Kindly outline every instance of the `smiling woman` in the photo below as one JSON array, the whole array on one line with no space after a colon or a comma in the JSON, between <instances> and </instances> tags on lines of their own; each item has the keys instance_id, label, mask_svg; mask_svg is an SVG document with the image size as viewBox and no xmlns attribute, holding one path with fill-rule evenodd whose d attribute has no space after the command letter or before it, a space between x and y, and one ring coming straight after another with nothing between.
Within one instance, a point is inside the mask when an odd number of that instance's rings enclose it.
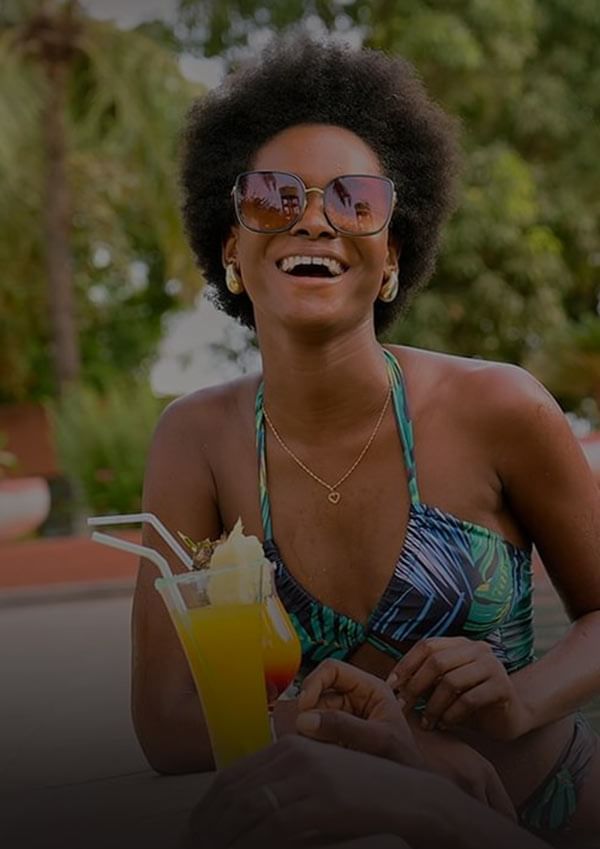
<instances>
[{"instance_id":1,"label":"smiling woman","mask_svg":"<svg viewBox=\"0 0 600 849\"><path fill-rule=\"evenodd\" d=\"M327 125L301 124L281 131L260 148L252 162L256 170L243 174L234 187L235 208L239 224L225 241L223 256L226 266L234 267L252 306L253 321L261 338L261 348L269 333L274 311L283 319L296 324L306 318L314 328L339 321L348 308L359 309L361 320L376 299L381 283L381 268L386 279L397 275L398 249L390 240L387 229L393 210L394 190L392 181L382 175L378 158L359 136L344 128Z\"/></svg>"},{"instance_id":2,"label":"smiling woman","mask_svg":"<svg viewBox=\"0 0 600 849\"><path fill-rule=\"evenodd\" d=\"M395 320L433 270L441 227L452 207L457 159L454 123L430 101L407 63L376 53L296 37L274 42L260 59L230 76L222 86L192 107L186 130L183 163L184 217L192 247L217 305L257 331L264 372L189 395L169 407L159 423L150 454L144 492L145 508L193 539L216 538L241 516L248 533L257 535L274 566L278 591L302 640L302 677L327 658L343 659L387 679L402 695L415 737L434 763L451 760L455 776L483 755L495 767L526 828L555 833L568 827L600 828L600 812L592 797L600 772L597 739L572 711L600 688L600 671L592 649L600 637L600 498L586 461L557 405L531 376L512 366L468 360L402 346L382 346L376 337ZM206 769L212 765L207 731L177 639L153 589L153 568L143 563L135 596L133 707L138 734L151 763L164 772ZM531 550L535 543L574 620L569 633L539 662L533 656ZM148 530L148 542L170 559L171 554Z\"/></svg>"}]
</instances>

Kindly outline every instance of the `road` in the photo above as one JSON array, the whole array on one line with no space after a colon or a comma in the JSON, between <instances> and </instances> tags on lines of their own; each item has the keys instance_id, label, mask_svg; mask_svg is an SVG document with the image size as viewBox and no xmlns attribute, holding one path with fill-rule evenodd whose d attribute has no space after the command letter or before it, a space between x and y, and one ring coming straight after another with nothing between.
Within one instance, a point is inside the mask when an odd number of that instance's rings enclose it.
<instances>
[{"instance_id":1,"label":"road","mask_svg":"<svg viewBox=\"0 0 600 849\"><path fill-rule=\"evenodd\" d=\"M129 714L129 670L130 648L129 628L131 592L66 601L59 601L41 590L39 597L32 596L28 603L0 605L0 672L2 683L0 705L0 751L2 755L0 789L62 784L148 769L135 738Z\"/></svg>"}]
</instances>

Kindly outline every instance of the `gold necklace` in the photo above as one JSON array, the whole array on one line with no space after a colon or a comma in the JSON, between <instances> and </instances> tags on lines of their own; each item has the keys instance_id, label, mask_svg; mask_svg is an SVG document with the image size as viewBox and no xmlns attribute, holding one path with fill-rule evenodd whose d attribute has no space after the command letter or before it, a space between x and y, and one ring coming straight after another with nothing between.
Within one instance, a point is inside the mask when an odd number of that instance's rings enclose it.
<instances>
[{"instance_id":1,"label":"gold necklace","mask_svg":"<svg viewBox=\"0 0 600 849\"><path fill-rule=\"evenodd\" d=\"M336 483L332 485L328 483L321 478L310 469L306 465L286 444L278 432L270 418L263 404L263 410L265 418L275 437L281 447L294 461L301 469L322 486L328 490L328 500L331 504L335 505L339 503L341 496L338 490L339 486L346 481L361 462L371 445L379 429L390 401L392 390L390 386L387 392L384 404L380 412L376 423L365 445L357 458L351 466L346 472Z\"/></svg>"}]
</instances>

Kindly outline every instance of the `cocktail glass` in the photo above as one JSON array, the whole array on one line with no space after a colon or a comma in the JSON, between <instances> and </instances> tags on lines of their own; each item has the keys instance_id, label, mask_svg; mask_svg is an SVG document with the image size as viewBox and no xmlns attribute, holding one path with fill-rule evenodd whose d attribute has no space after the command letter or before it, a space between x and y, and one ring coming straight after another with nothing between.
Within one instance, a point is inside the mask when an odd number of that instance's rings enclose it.
<instances>
[{"instance_id":1,"label":"cocktail glass","mask_svg":"<svg viewBox=\"0 0 600 849\"><path fill-rule=\"evenodd\" d=\"M294 680L301 664L301 645L296 631L276 591L273 566L264 566L267 571L264 584L263 613L263 653L264 671L270 709L272 709L274 701L285 693Z\"/></svg>"},{"instance_id":2,"label":"cocktail glass","mask_svg":"<svg viewBox=\"0 0 600 849\"><path fill-rule=\"evenodd\" d=\"M204 712L216 765L219 769L270 744L272 740L270 727L264 674L263 635L265 621L264 590L268 583L269 566L261 564L207 569L155 580L155 586L162 596L185 652Z\"/></svg>"}]
</instances>

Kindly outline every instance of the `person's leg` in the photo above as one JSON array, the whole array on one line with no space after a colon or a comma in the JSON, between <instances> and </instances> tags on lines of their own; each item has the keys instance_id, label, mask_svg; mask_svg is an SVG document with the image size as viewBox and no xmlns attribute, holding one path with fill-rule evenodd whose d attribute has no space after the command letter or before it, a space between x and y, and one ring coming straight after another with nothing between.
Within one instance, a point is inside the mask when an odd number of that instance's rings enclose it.
<instances>
[{"instance_id":1,"label":"person's leg","mask_svg":"<svg viewBox=\"0 0 600 849\"><path fill-rule=\"evenodd\" d=\"M588 767L581 783L576 810L571 821L571 825L574 830L583 830L592 834L599 847L600 845L600 738L588 724L585 731L586 742L591 755Z\"/></svg>"},{"instance_id":2,"label":"person's leg","mask_svg":"<svg viewBox=\"0 0 600 849\"><path fill-rule=\"evenodd\" d=\"M597 802L597 790L600 773L600 750L599 739L583 716L577 716L572 737L548 775L527 800L520 805L517 812L520 824L527 829L552 840L575 829L600 830L600 807Z\"/></svg>"}]
</instances>

